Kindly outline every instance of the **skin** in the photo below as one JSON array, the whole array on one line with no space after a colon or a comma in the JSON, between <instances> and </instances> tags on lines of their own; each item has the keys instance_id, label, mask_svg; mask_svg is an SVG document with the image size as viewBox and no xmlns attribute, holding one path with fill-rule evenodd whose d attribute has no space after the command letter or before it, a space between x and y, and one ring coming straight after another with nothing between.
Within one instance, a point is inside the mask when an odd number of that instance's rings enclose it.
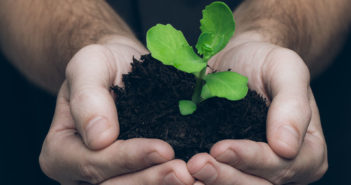
<instances>
[{"instance_id":1,"label":"skin","mask_svg":"<svg viewBox=\"0 0 351 185\"><path fill-rule=\"evenodd\" d=\"M140 183L153 185L164 184L183 184L190 185L194 183L194 178L188 173L185 161L173 160L174 152L170 145L160 140L150 139L135 139L126 141L118 140L119 128L116 109L114 103L114 97L110 91L110 87L115 84L121 85L121 75L129 71L132 57L139 58L141 54L147 54L146 50L134 36L130 30L115 12L102 0L63 0L59 1L27 0L5 0L0 2L1 12L0 24L2 28L0 32L1 44L2 49L11 62L31 80L43 88L55 94L58 92L56 108L51 127L43 145L39 160L41 168L45 174L64 185L91 184L140 184Z\"/></svg>"},{"instance_id":2,"label":"skin","mask_svg":"<svg viewBox=\"0 0 351 185\"><path fill-rule=\"evenodd\" d=\"M199 180L196 184L212 185L217 184L241 184L307 184L317 180L322 177L328 168L327 151L320 120L317 106L310 87L310 68L312 75L317 75L330 63L333 56L337 51L351 18L350 13L351 2L346 0L326 1L293 1L253 0L244 2L234 13L234 17L237 17L237 29L236 34L226 48L211 61L213 68L224 71L229 68L244 75L249 78L249 87L255 90L268 100L270 106L267 121L267 137L268 143L255 142L246 140L227 140L216 143L208 154L199 154L193 157L187 164L190 173ZM341 17L345 22L338 21ZM296 28L291 28L292 24Z\"/></svg>"},{"instance_id":3,"label":"skin","mask_svg":"<svg viewBox=\"0 0 351 185\"><path fill-rule=\"evenodd\" d=\"M20 71L35 83L53 93L58 93L55 115L49 132L44 142L40 158L40 164L44 173L64 185L89 184L190 184L234 184L238 185L253 184L306 184L320 178L327 169L327 153L317 107L309 86L310 72L317 74L327 66L338 47L329 46L340 46L347 26L337 19L344 18L348 24L350 1L344 0L329 1L325 0L296 1L286 0L247 0L234 12L237 22L236 34L225 49L211 60L209 65L218 70L230 69L249 77L249 86L264 96L270 106L267 123L267 134L268 144L242 140L224 140L214 145L209 154L198 154L187 163L174 159L174 152L168 144L160 140L148 139L117 140L119 132L117 113L113 102L114 96L110 91L110 85L121 85L121 75L129 71L130 59L148 52L135 38L127 26L111 9L103 0L65 0L48 2L43 0L19 1L3 0L0 4L0 26L7 29L0 30L1 47L5 54Z\"/></svg>"},{"instance_id":4,"label":"skin","mask_svg":"<svg viewBox=\"0 0 351 185\"><path fill-rule=\"evenodd\" d=\"M191 174L206 185L219 184L249 184L285 184L291 182L305 184L319 179L327 169L327 150L322 130L317 107L311 90L309 86L309 73L306 65L298 55L290 50L265 42L251 40L228 48L228 53L223 53L216 58L212 65L219 70L223 70L229 68L233 71L240 72L249 78L249 87L264 96L270 106L267 121L267 143L244 140L226 140L216 143L212 148L209 154L199 154L193 157L188 163L188 168ZM211 179L207 179L207 174L218 174ZM212 165L212 172L208 173L211 169L205 165ZM247 34L248 38L251 38L251 34ZM220 63L216 61L227 61Z\"/></svg>"},{"instance_id":5,"label":"skin","mask_svg":"<svg viewBox=\"0 0 351 185\"><path fill-rule=\"evenodd\" d=\"M92 184L141 184L171 184L180 181L184 184L192 184L195 179L188 173L185 161L173 160L174 152L170 145L161 140L149 139L115 140L118 136L118 122L113 97L109 90L111 83L120 84L121 75L129 70L129 60L120 60L129 55L130 46L112 43L105 46L99 45L92 45L85 47L74 56L67 67L67 79L63 84L59 92L54 119L44 143L40 157L40 164L44 173L64 185L87 183ZM130 54L128 58L134 56Z\"/></svg>"}]
</instances>

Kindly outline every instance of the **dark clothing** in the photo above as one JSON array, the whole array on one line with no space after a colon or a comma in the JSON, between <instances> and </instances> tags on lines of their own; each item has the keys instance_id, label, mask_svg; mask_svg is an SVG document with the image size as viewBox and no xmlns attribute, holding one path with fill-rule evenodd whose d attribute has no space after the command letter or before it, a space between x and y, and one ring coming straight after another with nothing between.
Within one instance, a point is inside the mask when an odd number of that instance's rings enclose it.
<instances>
[{"instance_id":1,"label":"dark clothing","mask_svg":"<svg viewBox=\"0 0 351 185\"><path fill-rule=\"evenodd\" d=\"M0 183L5 185L30 184L44 185L57 184L46 177L41 173L38 162L38 158L42 143L50 125L54 110L55 98L37 88L28 82L8 63L4 57L0 55L0 82L1 86L0 97L2 97L0 115L1 131L0 138ZM312 82L312 86L320 111L323 126L329 150L329 170L323 179L315 184L347 184L346 180L350 172L351 157L351 119L349 115L351 111L351 88L349 84L351 65L351 40L350 38L341 54L337 57L334 64L321 76ZM183 32L189 43L193 46L200 32L199 28L202 8L214 0L147 0L108 0L111 5L127 22L132 28L140 39L144 42L146 30L157 23L170 23ZM234 9L242 1L236 0L225 0Z\"/></svg>"},{"instance_id":2,"label":"dark clothing","mask_svg":"<svg viewBox=\"0 0 351 185\"><path fill-rule=\"evenodd\" d=\"M118 1L114 0L109 0L110 5L115 9L130 26L136 34L141 41L145 42L146 31L151 27L158 23L166 24L169 23L173 25L177 29L182 31L187 39L191 45L196 45L197 38L200 34L200 20L202 16L202 11L204 7L214 1L214 0L152 0L144 1L146 0L132 0L128 1L122 0ZM243 0L223 0L232 9L239 5Z\"/></svg>"}]
</instances>

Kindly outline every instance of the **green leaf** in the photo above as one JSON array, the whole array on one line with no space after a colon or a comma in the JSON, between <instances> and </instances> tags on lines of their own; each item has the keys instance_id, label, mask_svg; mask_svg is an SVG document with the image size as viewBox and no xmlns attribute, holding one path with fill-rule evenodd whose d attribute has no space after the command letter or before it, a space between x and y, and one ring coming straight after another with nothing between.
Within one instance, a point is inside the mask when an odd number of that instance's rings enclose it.
<instances>
[{"instance_id":1,"label":"green leaf","mask_svg":"<svg viewBox=\"0 0 351 185\"><path fill-rule=\"evenodd\" d=\"M196 104L193 102L189 100L180 100L179 102L179 106L180 112L183 116L192 114L197 108Z\"/></svg>"},{"instance_id":2,"label":"green leaf","mask_svg":"<svg viewBox=\"0 0 351 185\"><path fill-rule=\"evenodd\" d=\"M239 100L245 97L248 91L248 85L247 87L248 79L248 78L237 73L229 71L224 71L226 72L221 72L213 73L208 75L203 79L207 82L206 83L203 87L201 94L202 99L207 99L212 97L216 97L225 98L232 101L237 100Z\"/></svg>"},{"instance_id":3,"label":"green leaf","mask_svg":"<svg viewBox=\"0 0 351 185\"><path fill-rule=\"evenodd\" d=\"M147 33L147 47L151 53L152 56L166 65L171 65L182 71L189 73L196 73L200 71L206 67L206 63L194 52L193 48L189 45L184 36L182 32L175 29L172 25L168 24L167 25L157 24L157 25L149 29Z\"/></svg>"},{"instance_id":4,"label":"green leaf","mask_svg":"<svg viewBox=\"0 0 351 185\"><path fill-rule=\"evenodd\" d=\"M205 8L202 12L204 17L200 21L201 25L200 28L202 32L200 36L196 45L199 54L203 55L206 60L213 56L225 47L234 33L235 28L235 24L232 12L228 6L223 2L217 2L212 3Z\"/></svg>"}]
</instances>

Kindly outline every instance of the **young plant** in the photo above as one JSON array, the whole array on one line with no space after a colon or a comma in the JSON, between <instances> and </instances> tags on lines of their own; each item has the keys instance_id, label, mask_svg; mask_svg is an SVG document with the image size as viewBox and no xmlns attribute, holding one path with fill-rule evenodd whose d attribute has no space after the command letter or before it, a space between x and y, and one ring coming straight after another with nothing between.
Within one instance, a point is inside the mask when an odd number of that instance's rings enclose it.
<instances>
[{"instance_id":1,"label":"young plant","mask_svg":"<svg viewBox=\"0 0 351 185\"><path fill-rule=\"evenodd\" d=\"M223 49L227 44L234 33L235 28L235 24L231 10L224 2L217 2L210 3L202 12L204 17L200 20L201 26L200 25L201 32L196 47L199 56L194 52L193 48L189 45L182 32L176 29L170 24L165 25L159 24L149 29L146 36L147 42L147 47L151 53L152 57L160 61L166 65L171 65L180 70L185 72L194 74L196 78L196 84L192 98L192 100L179 100L180 114L185 115L191 114L197 109L197 104L211 97L216 97L225 98L232 101L241 99L245 97L248 91L247 81L249 80L246 77L234 72L228 71L212 73L206 75L206 69L209 59Z\"/></svg>"}]
</instances>

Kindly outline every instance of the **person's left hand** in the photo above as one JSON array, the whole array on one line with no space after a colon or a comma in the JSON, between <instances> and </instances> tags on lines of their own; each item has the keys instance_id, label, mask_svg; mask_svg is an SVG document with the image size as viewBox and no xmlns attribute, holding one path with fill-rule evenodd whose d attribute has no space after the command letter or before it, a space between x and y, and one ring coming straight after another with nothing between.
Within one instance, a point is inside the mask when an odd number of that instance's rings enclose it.
<instances>
[{"instance_id":1,"label":"person's left hand","mask_svg":"<svg viewBox=\"0 0 351 185\"><path fill-rule=\"evenodd\" d=\"M190 173L199 181L195 184L218 185L241 185L290 184L307 184L317 180L323 176L328 167L326 145L322 130L317 106L309 84L310 76L308 68L299 56L293 51L265 42L252 40L249 34L231 43L208 64L217 71L231 70L242 74L248 77L250 89L254 90L264 97L270 105L267 120L267 137L268 143L258 142L247 140L226 140L218 142L212 148L209 154L199 154L190 159L187 165Z\"/></svg>"}]
</instances>

